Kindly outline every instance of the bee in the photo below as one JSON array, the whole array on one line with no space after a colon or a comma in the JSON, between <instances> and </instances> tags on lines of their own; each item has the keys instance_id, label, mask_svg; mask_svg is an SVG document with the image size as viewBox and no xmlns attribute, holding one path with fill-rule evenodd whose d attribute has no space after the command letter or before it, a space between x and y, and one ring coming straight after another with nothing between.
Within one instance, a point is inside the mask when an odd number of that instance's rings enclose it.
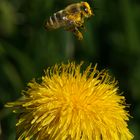
<instances>
[{"instance_id":1,"label":"bee","mask_svg":"<svg viewBox=\"0 0 140 140\"><path fill-rule=\"evenodd\" d=\"M68 5L66 8L55 13L51 16L50 17L45 23L45 28L46 30L57 29L61 27L62 27L66 30L71 32L75 34L74 35L79 39L77 40L82 40L83 38L83 36L81 32L80 33L80 29L83 29L84 27L84 20L89 18L94 15L92 9L91 11L90 5L86 2L79 2L81 3L76 3Z\"/></svg>"}]
</instances>

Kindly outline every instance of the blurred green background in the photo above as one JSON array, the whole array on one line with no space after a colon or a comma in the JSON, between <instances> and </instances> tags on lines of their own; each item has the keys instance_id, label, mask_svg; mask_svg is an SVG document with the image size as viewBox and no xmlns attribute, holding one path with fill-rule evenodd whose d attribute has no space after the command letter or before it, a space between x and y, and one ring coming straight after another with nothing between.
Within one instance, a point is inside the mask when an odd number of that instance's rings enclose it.
<instances>
[{"instance_id":1,"label":"blurred green background","mask_svg":"<svg viewBox=\"0 0 140 140\"><path fill-rule=\"evenodd\" d=\"M129 126L130 130L135 136L134 140L140 140L140 25L140 0L118 0L114 1L110 0L106 0L88 1L93 9L95 16L93 17L85 24L86 28L83 41L78 41L72 34L61 29L49 32L46 32L43 26L44 20L57 11L64 8L67 5L75 2L79 2L81 1L68 0L64 1L56 0L0 0L0 140L15 140L15 131L16 115L7 109L4 108L4 104L9 101L13 101L21 96L20 91L24 89L29 81L33 78L37 78L44 74L43 70L50 66L54 65L56 63L66 62L69 60L74 60L77 62L84 60L86 64L93 63L93 64L98 63L98 67L100 70L104 68L109 69L110 73L119 81L120 91L124 91L124 95L127 99L126 102L131 105L129 109L130 114L134 117L130 119Z\"/></svg>"}]
</instances>

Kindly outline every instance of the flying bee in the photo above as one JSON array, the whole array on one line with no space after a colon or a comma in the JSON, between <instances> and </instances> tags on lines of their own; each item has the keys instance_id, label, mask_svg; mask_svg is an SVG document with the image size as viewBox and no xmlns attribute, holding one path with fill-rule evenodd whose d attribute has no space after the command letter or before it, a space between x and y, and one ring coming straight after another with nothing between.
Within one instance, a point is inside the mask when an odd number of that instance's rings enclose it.
<instances>
[{"instance_id":1,"label":"flying bee","mask_svg":"<svg viewBox=\"0 0 140 140\"><path fill-rule=\"evenodd\" d=\"M77 40L81 40L83 39L83 35L82 34L79 30L84 28L84 20L89 18L93 15L94 15L91 9L89 4L86 2L81 2L79 3L75 3L67 6L66 8L55 13L51 16L50 17L45 23L45 28L46 30L51 29L49 30L54 29L56 29L62 27L66 30L74 33L74 35L79 39Z\"/></svg>"}]
</instances>

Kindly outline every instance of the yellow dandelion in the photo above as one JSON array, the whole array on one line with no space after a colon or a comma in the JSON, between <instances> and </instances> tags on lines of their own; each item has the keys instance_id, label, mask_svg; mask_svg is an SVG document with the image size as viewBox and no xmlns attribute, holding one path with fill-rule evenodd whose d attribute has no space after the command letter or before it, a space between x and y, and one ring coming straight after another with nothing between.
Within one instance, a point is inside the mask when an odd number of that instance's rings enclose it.
<instances>
[{"instance_id":1,"label":"yellow dandelion","mask_svg":"<svg viewBox=\"0 0 140 140\"><path fill-rule=\"evenodd\" d=\"M9 103L5 106L13 108L14 112L19 113L19 119L17 123L17 128L18 140L31 140L32 138L36 140L131 140L133 136L127 127L127 122L129 119L129 113L125 110L126 106L124 97L118 93L118 89L117 82L108 75L107 71L104 70L99 72L96 68L96 66L92 69L91 65L87 67L85 71L81 72L82 63L77 65L74 62L66 64L56 65L52 68L48 68L45 72L45 76L43 76L40 83L35 81L35 80L28 84L28 90L23 92L23 97L19 100L15 102Z\"/></svg>"}]
</instances>

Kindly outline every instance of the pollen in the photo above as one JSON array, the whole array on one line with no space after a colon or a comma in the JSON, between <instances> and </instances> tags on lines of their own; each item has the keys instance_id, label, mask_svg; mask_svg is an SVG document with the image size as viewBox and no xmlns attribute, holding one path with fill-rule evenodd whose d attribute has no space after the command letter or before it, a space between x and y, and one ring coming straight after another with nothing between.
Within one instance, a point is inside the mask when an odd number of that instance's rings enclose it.
<instances>
[{"instance_id":1,"label":"pollen","mask_svg":"<svg viewBox=\"0 0 140 140\"><path fill-rule=\"evenodd\" d=\"M5 106L12 108L14 112L19 114L19 119L16 125L17 127L17 134L18 140L31 140L32 138L36 140L130 140L133 138L133 134L129 130L127 124L129 120L130 115L126 109L125 97L120 94L117 81L109 75L106 70L98 71L96 64L92 69L92 65L89 65L84 71L81 63L77 65L73 62L72 63L56 65L53 67L47 69L42 77L41 81L36 81L34 80L28 84L28 89L22 92L22 98L14 102L9 103Z\"/></svg>"}]
</instances>

